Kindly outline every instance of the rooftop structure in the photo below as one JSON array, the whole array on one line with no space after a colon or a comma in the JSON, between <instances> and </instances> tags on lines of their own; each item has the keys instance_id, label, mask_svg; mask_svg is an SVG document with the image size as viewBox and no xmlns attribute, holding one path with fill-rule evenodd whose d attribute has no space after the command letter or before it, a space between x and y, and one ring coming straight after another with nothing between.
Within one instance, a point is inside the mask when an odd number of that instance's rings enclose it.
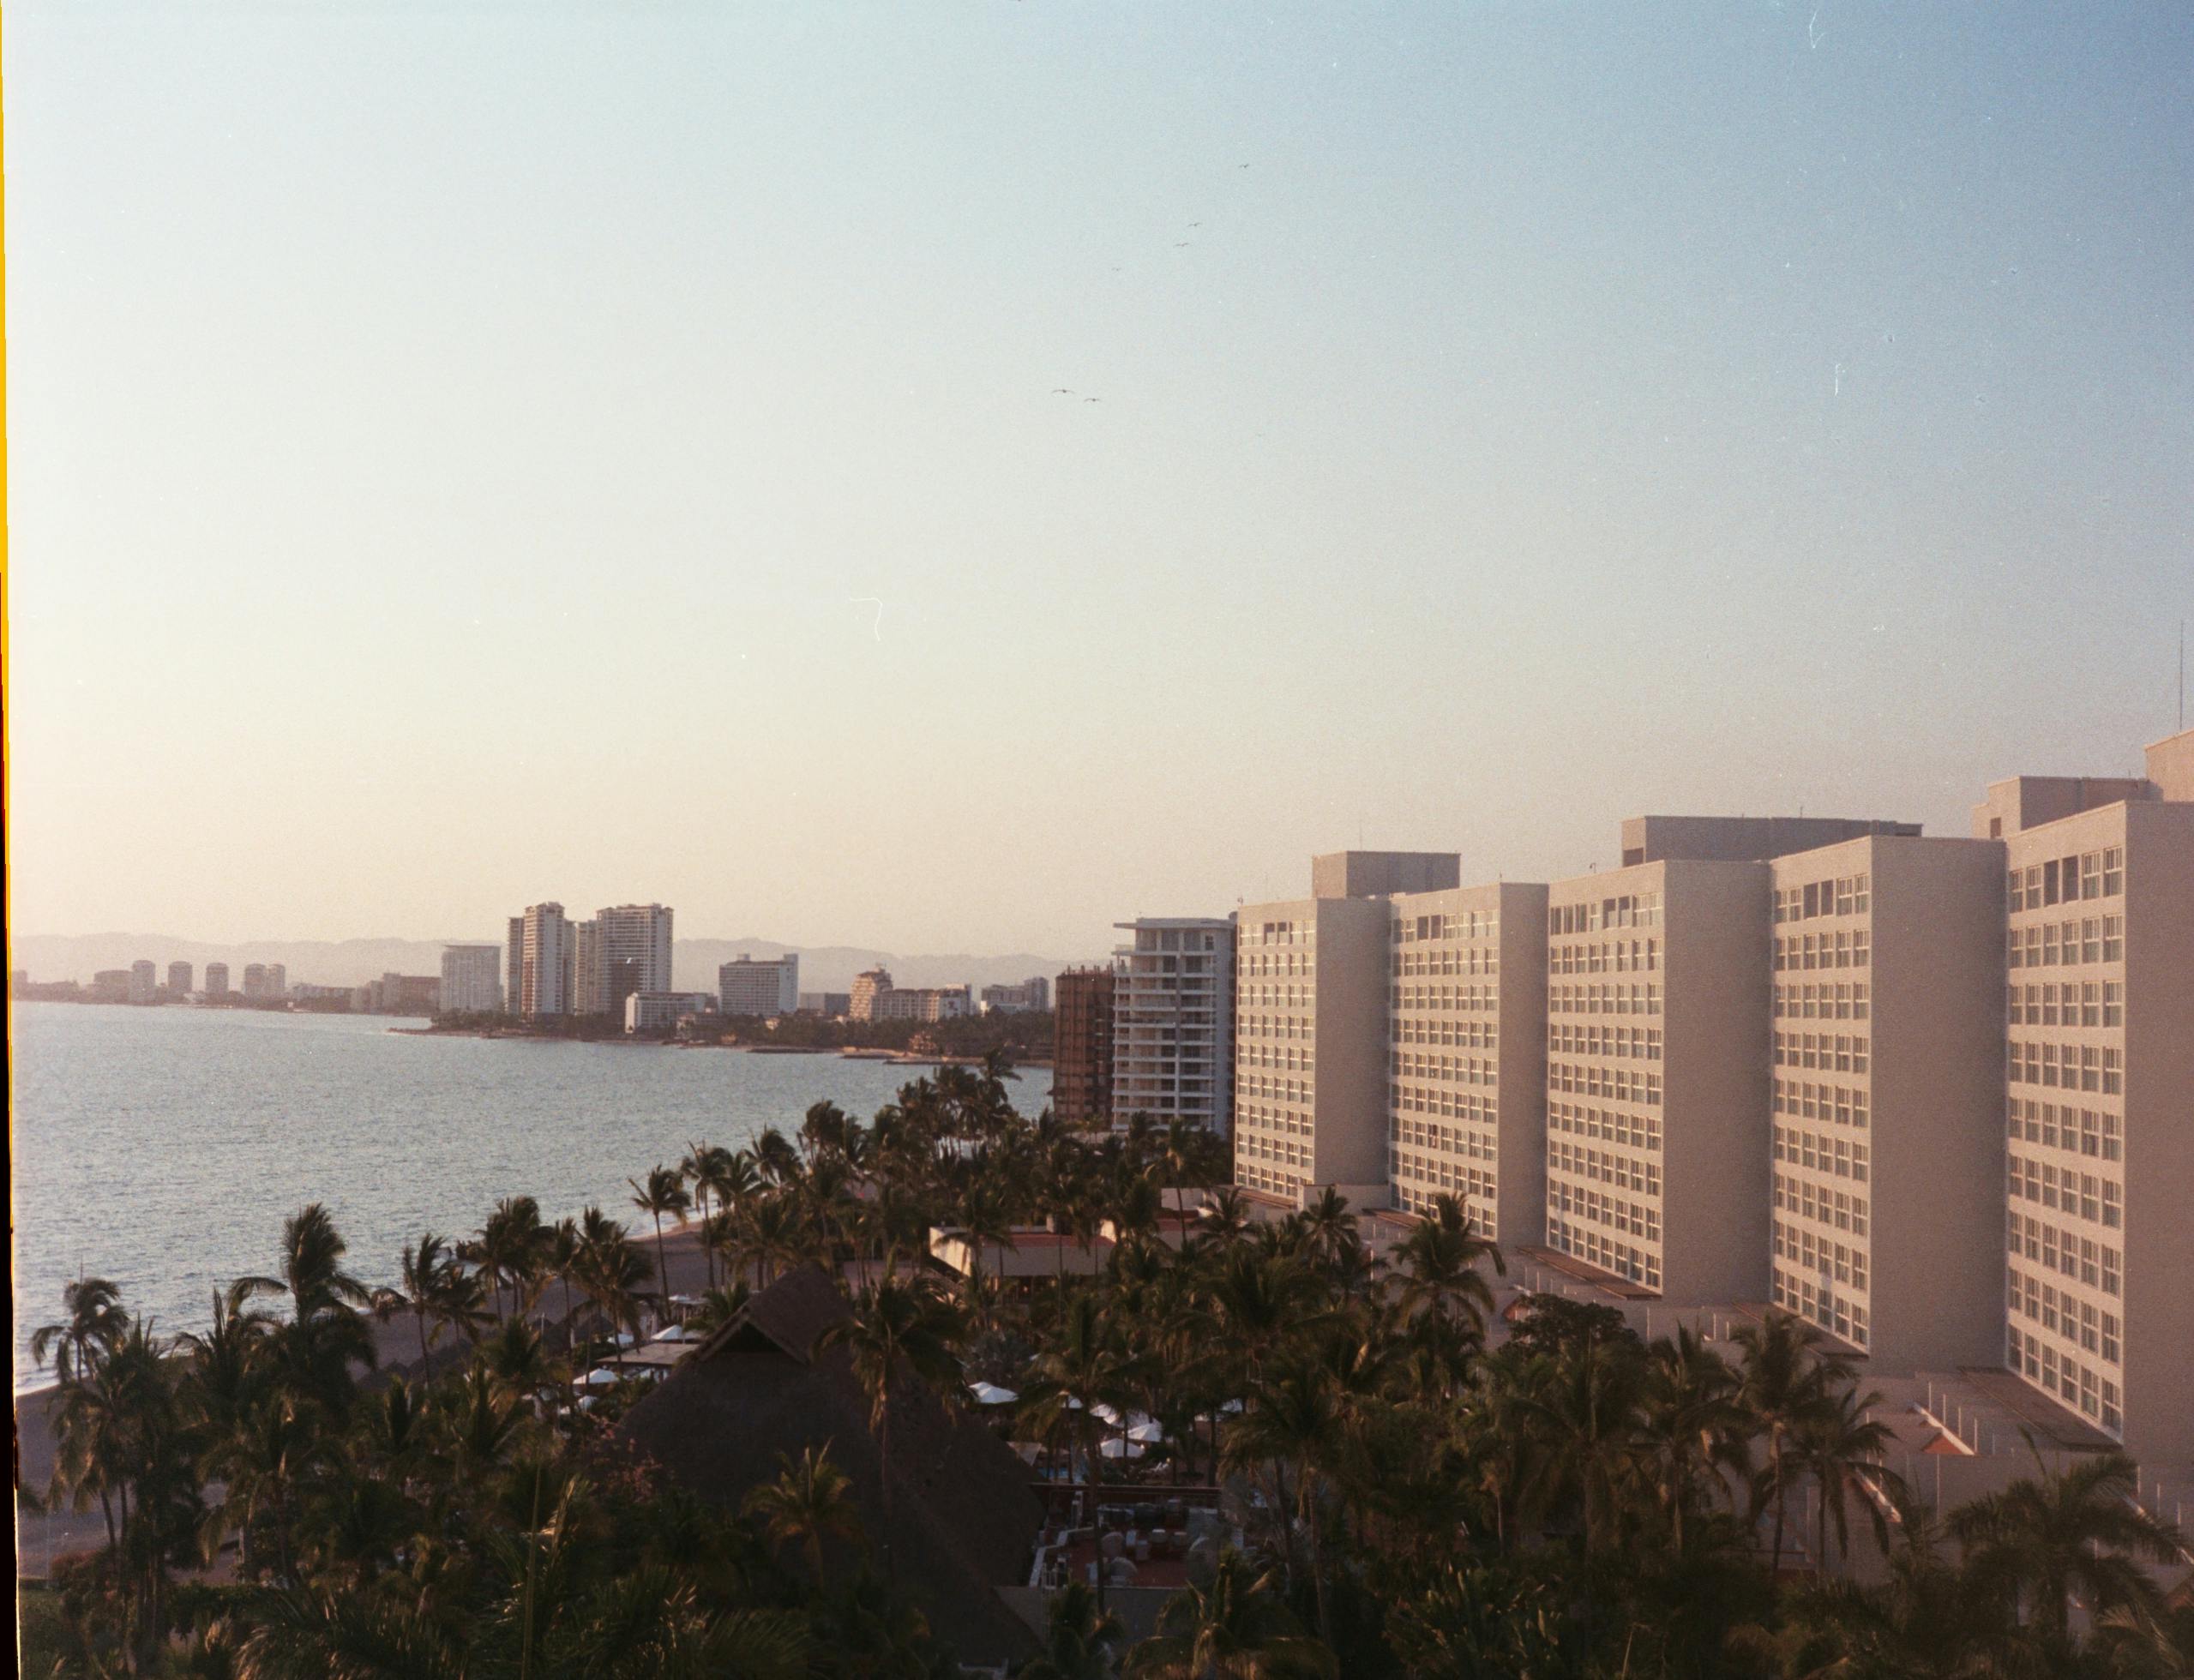
<instances>
[{"instance_id":1,"label":"rooftop structure","mask_svg":"<svg viewBox=\"0 0 2194 1680\"><path fill-rule=\"evenodd\" d=\"M1312 897L1318 898L1360 898L1455 888L1459 881L1459 855L1452 853L1350 850L1317 855L1312 859Z\"/></svg>"}]
</instances>

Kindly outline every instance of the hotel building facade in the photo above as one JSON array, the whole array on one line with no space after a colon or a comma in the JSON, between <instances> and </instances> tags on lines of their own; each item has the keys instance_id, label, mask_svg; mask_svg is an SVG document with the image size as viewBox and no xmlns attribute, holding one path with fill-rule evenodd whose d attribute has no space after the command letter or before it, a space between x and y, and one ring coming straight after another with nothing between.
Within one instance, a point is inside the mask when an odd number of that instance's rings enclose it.
<instances>
[{"instance_id":1,"label":"hotel building facade","mask_svg":"<svg viewBox=\"0 0 2194 1680\"><path fill-rule=\"evenodd\" d=\"M794 1015L799 1008L798 955L789 951L776 958L755 960L745 952L718 967L718 1006L724 1016L769 1017Z\"/></svg>"},{"instance_id":2,"label":"hotel building facade","mask_svg":"<svg viewBox=\"0 0 2194 1680\"><path fill-rule=\"evenodd\" d=\"M1234 1076L1235 1179L1246 1187L1299 1202L1316 1188L1334 1186L1362 1209L1388 1200L1386 1008L1390 909L1379 897L1315 897L1247 906L1237 912Z\"/></svg>"},{"instance_id":3,"label":"hotel building facade","mask_svg":"<svg viewBox=\"0 0 2194 1680\"><path fill-rule=\"evenodd\" d=\"M1116 1124L1142 1113L1161 1127L1178 1119L1228 1137L1234 1121L1235 927L1233 918L1144 918L1115 925L1129 938L1114 951L1112 1114Z\"/></svg>"},{"instance_id":4,"label":"hotel building facade","mask_svg":"<svg viewBox=\"0 0 2194 1680\"><path fill-rule=\"evenodd\" d=\"M1542 884L1506 883L1397 896L1389 900L1387 1142L1393 1207L1421 1214L1442 1193L1458 1197L1482 1234L1506 1243L1542 1242L1546 1223L1547 887Z\"/></svg>"},{"instance_id":5,"label":"hotel building facade","mask_svg":"<svg viewBox=\"0 0 2194 1680\"><path fill-rule=\"evenodd\" d=\"M499 971L504 952L494 945L460 945L445 946L441 961L440 1008L446 1011L475 1013L500 1012L503 1007L503 993Z\"/></svg>"},{"instance_id":6,"label":"hotel building facade","mask_svg":"<svg viewBox=\"0 0 2194 1680\"><path fill-rule=\"evenodd\" d=\"M1949 1369L1993 1362L2000 1286L1988 1264L2000 1217L2002 847L1987 841L1876 835L1777 859L1771 863L1771 1203L1768 1300L1816 1323L1893 1369Z\"/></svg>"},{"instance_id":7,"label":"hotel building facade","mask_svg":"<svg viewBox=\"0 0 2194 1680\"><path fill-rule=\"evenodd\" d=\"M1994 784L1975 813L1975 833L1999 839L2005 849L2002 980L2007 1018L2004 1064L2003 1361L2029 1383L2149 1460L2194 1458L2194 730L2151 746L2145 779L2022 777Z\"/></svg>"}]
</instances>

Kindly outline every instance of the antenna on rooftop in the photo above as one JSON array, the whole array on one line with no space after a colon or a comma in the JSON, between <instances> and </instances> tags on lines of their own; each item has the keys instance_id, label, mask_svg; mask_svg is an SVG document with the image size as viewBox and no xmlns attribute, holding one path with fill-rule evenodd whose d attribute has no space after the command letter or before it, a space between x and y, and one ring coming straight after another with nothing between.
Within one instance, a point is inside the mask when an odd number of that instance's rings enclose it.
<instances>
[{"instance_id":1,"label":"antenna on rooftop","mask_svg":"<svg viewBox=\"0 0 2194 1680\"><path fill-rule=\"evenodd\" d=\"M2183 733L2185 727L2185 621L2183 616L2179 627L2178 715L2178 730Z\"/></svg>"}]
</instances>

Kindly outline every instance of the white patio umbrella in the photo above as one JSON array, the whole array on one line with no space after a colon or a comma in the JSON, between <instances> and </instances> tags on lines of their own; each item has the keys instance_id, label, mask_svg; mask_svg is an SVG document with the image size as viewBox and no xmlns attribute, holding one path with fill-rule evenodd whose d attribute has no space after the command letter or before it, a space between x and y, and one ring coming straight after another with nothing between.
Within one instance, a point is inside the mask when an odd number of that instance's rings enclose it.
<instances>
[{"instance_id":1,"label":"white patio umbrella","mask_svg":"<svg viewBox=\"0 0 2194 1680\"><path fill-rule=\"evenodd\" d=\"M1118 1427L1121 1421L1120 1413L1108 1403L1100 1403L1090 1409L1091 1415L1109 1426Z\"/></svg>"},{"instance_id":2,"label":"white patio umbrella","mask_svg":"<svg viewBox=\"0 0 2194 1680\"><path fill-rule=\"evenodd\" d=\"M986 1407L1012 1404L1019 1400L1018 1392L976 1379L968 1383L969 1391L978 1405Z\"/></svg>"},{"instance_id":3,"label":"white patio umbrella","mask_svg":"<svg viewBox=\"0 0 2194 1680\"><path fill-rule=\"evenodd\" d=\"M1132 1440L1122 1440L1117 1437L1108 1437L1100 1443L1099 1451L1102 1456L1108 1459L1140 1459L1147 1450L1145 1446Z\"/></svg>"},{"instance_id":4,"label":"white patio umbrella","mask_svg":"<svg viewBox=\"0 0 2194 1680\"><path fill-rule=\"evenodd\" d=\"M1131 1443L1154 1444L1164 1440L1163 1426L1153 1420L1146 1419L1131 1426L1127 1432L1127 1438Z\"/></svg>"},{"instance_id":5,"label":"white patio umbrella","mask_svg":"<svg viewBox=\"0 0 2194 1680\"><path fill-rule=\"evenodd\" d=\"M609 1367L598 1367L573 1380L574 1388L597 1388L614 1385L620 1378L619 1373Z\"/></svg>"},{"instance_id":6,"label":"white patio umbrella","mask_svg":"<svg viewBox=\"0 0 2194 1680\"><path fill-rule=\"evenodd\" d=\"M652 1339L655 1342L672 1342L678 1343L704 1341L707 1333L683 1324L672 1324L656 1334Z\"/></svg>"}]
</instances>

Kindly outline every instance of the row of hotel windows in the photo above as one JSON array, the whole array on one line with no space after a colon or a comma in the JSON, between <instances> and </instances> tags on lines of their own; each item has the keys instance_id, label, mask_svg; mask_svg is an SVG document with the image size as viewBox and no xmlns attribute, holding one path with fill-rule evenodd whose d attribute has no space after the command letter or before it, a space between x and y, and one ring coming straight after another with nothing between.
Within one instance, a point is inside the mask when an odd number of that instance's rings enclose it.
<instances>
[{"instance_id":1,"label":"row of hotel windows","mask_svg":"<svg viewBox=\"0 0 2194 1680\"><path fill-rule=\"evenodd\" d=\"M1236 1172L1237 1180L1247 1187L1283 1195L1293 1195L1305 1182L1303 1176L1274 1170L1246 1161L1238 1161Z\"/></svg>"},{"instance_id":2,"label":"row of hotel windows","mask_svg":"<svg viewBox=\"0 0 2194 1680\"><path fill-rule=\"evenodd\" d=\"M1772 1036L1772 1059L1774 1065L1862 1073L1868 1071L1870 1040L1866 1036L1776 1031Z\"/></svg>"},{"instance_id":3,"label":"row of hotel windows","mask_svg":"<svg viewBox=\"0 0 2194 1680\"><path fill-rule=\"evenodd\" d=\"M2007 1081L2108 1094L2123 1094L2123 1050L2113 1047L2077 1046L2013 1041L2007 1045Z\"/></svg>"},{"instance_id":4,"label":"row of hotel windows","mask_svg":"<svg viewBox=\"0 0 2194 1680\"><path fill-rule=\"evenodd\" d=\"M2124 849L2120 846L2010 870L2007 875L2007 905L2011 912L2045 908L2059 903L2119 896L2124 885Z\"/></svg>"},{"instance_id":5,"label":"row of hotel windows","mask_svg":"<svg viewBox=\"0 0 2194 1680\"><path fill-rule=\"evenodd\" d=\"M1772 1221L1770 1243L1773 1254L1801 1265L1807 1273L1831 1275L1836 1282L1845 1284L1855 1290L1868 1290L1868 1261L1866 1249L1819 1237L1811 1227L1790 1225L1781 1220Z\"/></svg>"},{"instance_id":6,"label":"row of hotel windows","mask_svg":"<svg viewBox=\"0 0 2194 1680\"><path fill-rule=\"evenodd\" d=\"M1548 932L1553 935L1587 933L1624 927L1659 926L1661 918L1662 894L1652 892L1549 907Z\"/></svg>"},{"instance_id":7,"label":"row of hotel windows","mask_svg":"<svg viewBox=\"0 0 2194 1680\"><path fill-rule=\"evenodd\" d=\"M1241 947L1314 945L1316 930L1314 922L1298 923L1292 921L1277 921L1255 924L1244 924L1239 928L1238 943Z\"/></svg>"},{"instance_id":8,"label":"row of hotel windows","mask_svg":"<svg viewBox=\"0 0 2194 1680\"><path fill-rule=\"evenodd\" d=\"M2069 983L2007 987L2007 1019L2012 1025L2122 1026L2125 988L2123 981Z\"/></svg>"},{"instance_id":9,"label":"row of hotel windows","mask_svg":"<svg viewBox=\"0 0 2194 1680\"><path fill-rule=\"evenodd\" d=\"M1398 918L1391 926L1391 938L1395 944L1464 939L1488 939L1497 938L1500 926L1498 915L1489 911L1464 911Z\"/></svg>"},{"instance_id":10,"label":"row of hotel windows","mask_svg":"<svg viewBox=\"0 0 2194 1680\"><path fill-rule=\"evenodd\" d=\"M1498 1023L1483 1021L1457 1022L1398 1017L1392 1024L1392 1038L1396 1043L1443 1045L1470 1048L1497 1048L1499 1044Z\"/></svg>"},{"instance_id":11,"label":"row of hotel windows","mask_svg":"<svg viewBox=\"0 0 2194 1680\"><path fill-rule=\"evenodd\" d=\"M1238 1141L1237 1152L1250 1158L1308 1170L1313 1161L1310 1145L1259 1136L1245 1136Z\"/></svg>"},{"instance_id":12,"label":"row of hotel windows","mask_svg":"<svg viewBox=\"0 0 2194 1680\"><path fill-rule=\"evenodd\" d=\"M1867 914L1870 909L1870 874L1861 873L1852 877L1838 878L1776 891L1773 896L1772 921L1777 924L1818 916Z\"/></svg>"},{"instance_id":13,"label":"row of hotel windows","mask_svg":"<svg viewBox=\"0 0 2194 1680\"><path fill-rule=\"evenodd\" d=\"M1555 1212L1574 1215L1618 1232L1659 1243L1661 1237L1660 1214L1656 1209L1570 1182L1567 1179L1549 1174L1548 1192L1549 1208Z\"/></svg>"},{"instance_id":14,"label":"row of hotel windows","mask_svg":"<svg viewBox=\"0 0 2194 1680\"><path fill-rule=\"evenodd\" d=\"M1310 981L1293 982L1268 982L1244 983L1238 989L1238 1007L1309 1008L1315 1005L1315 985Z\"/></svg>"},{"instance_id":15,"label":"row of hotel windows","mask_svg":"<svg viewBox=\"0 0 2194 1680\"><path fill-rule=\"evenodd\" d=\"M2122 1159L2121 1118L2114 1113L2088 1109L2059 1108L2057 1105L2013 1097L2007 1103L2007 1133L2010 1140L2039 1143L2113 1162Z\"/></svg>"},{"instance_id":16,"label":"row of hotel windows","mask_svg":"<svg viewBox=\"0 0 2194 1680\"><path fill-rule=\"evenodd\" d=\"M1401 1052L1392 1054L1391 1071L1395 1077L1428 1080L1482 1086L1498 1083L1498 1058L1440 1056L1416 1052Z\"/></svg>"},{"instance_id":17,"label":"row of hotel windows","mask_svg":"<svg viewBox=\"0 0 2194 1680\"><path fill-rule=\"evenodd\" d=\"M1548 973L1556 975L1604 973L1649 972L1658 970L1658 939L1636 940L1550 945L1548 951Z\"/></svg>"},{"instance_id":18,"label":"row of hotel windows","mask_svg":"<svg viewBox=\"0 0 2194 1680\"><path fill-rule=\"evenodd\" d=\"M2114 1433L2123 1431L2119 1386L2067 1353L2060 1358L2058 1349L2011 1327L2007 1333L2007 1363L2047 1390L2059 1395Z\"/></svg>"},{"instance_id":19,"label":"row of hotel windows","mask_svg":"<svg viewBox=\"0 0 2194 1680\"><path fill-rule=\"evenodd\" d=\"M1398 1181L1394 1187L1398 1204L1405 1210L1422 1215L1430 1213L1436 1198L1442 1194L1455 1194L1452 1190L1434 1186L1426 1188L1404 1181ZM1479 1235L1496 1241L1499 1237L1497 1213L1493 1203L1470 1203L1466 1200L1466 1214Z\"/></svg>"},{"instance_id":20,"label":"row of hotel windows","mask_svg":"<svg viewBox=\"0 0 2194 1680\"><path fill-rule=\"evenodd\" d=\"M1500 1006L1499 986L1481 983L1466 986L1422 986L1392 988L1391 1002L1396 1010L1419 1010L1440 1012L1478 1011L1497 1013Z\"/></svg>"},{"instance_id":21,"label":"row of hotel windows","mask_svg":"<svg viewBox=\"0 0 2194 1680\"><path fill-rule=\"evenodd\" d=\"M1548 1089L1551 1092L1600 1097L1657 1107L1662 1101L1662 1076L1656 1071L1638 1071L1620 1067L1604 1067L1597 1063L1576 1064L1550 1060L1548 1066Z\"/></svg>"},{"instance_id":22,"label":"row of hotel windows","mask_svg":"<svg viewBox=\"0 0 2194 1680\"><path fill-rule=\"evenodd\" d=\"M1549 1023L1547 1045L1551 1053L1604 1057L1631 1058L1656 1061L1662 1059L1662 1035L1660 1029L1588 1026L1568 1023Z\"/></svg>"},{"instance_id":23,"label":"row of hotel windows","mask_svg":"<svg viewBox=\"0 0 2194 1680\"><path fill-rule=\"evenodd\" d=\"M1865 1020L1870 1018L1870 989L1867 982L1778 984L1772 988L1772 1013L1776 1017Z\"/></svg>"},{"instance_id":24,"label":"row of hotel windows","mask_svg":"<svg viewBox=\"0 0 2194 1680\"><path fill-rule=\"evenodd\" d=\"M1245 1073L1238 1077L1239 1092L1244 1097L1302 1105L1312 1101L1309 1086L1304 1082L1274 1077L1268 1075Z\"/></svg>"},{"instance_id":25,"label":"row of hotel windows","mask_svg":"<svg viewBox=\"0 0 2194 1680\"><path fill-rule=\"evenodd\" d=\"M1289 1113L1284 1111L1253 1106L1238 1107L1236 1117L1237 1125L1305 1136L1310 1135L1313 1125L1306 1113Z\"/></svg>"},{"instance_id":26,"label":"row of hotel windows","mask_svg":"<svg viewBox=\"0 0 2194 1680\"><path fill-rule=\"evenodd\" d=\"M1490 1207L1495 1197L1495 1174L1478 1168L1458 1166L1452 1160L1424 1158L1398 1154L1393 1156L1393 1178L1415 1179L1458 1194Z\"/></svg>"},{"instance_id":27,"label":"row of hotel windows","mask_svg":"<svg viewBox=\"0 0 2194 1680\"><path fill-rule=\"evenodd\" d=\"M1773 1175L1773 1203L1774 1207L1861 1238L1868 1234L1869 1204L1866 1197L1816 1185L1812 1181L1777 1173Z\"/></svg>"},{"instance_id":28,"label":"row of hotel windows","mask_svg":"<svg viewBox=\"0 0 2194 1680\"><path fill-rule=\"evenodd\" d=\"M2078 921L2049 922L2008 930L2005 963L2011 969L2120 962L2124 957L2124 916L2083 917Z\"/></svg>"},{"instance_id":29,"label":"row of hotel windows","mask_svg":"<svg viewBox=\"0 0 2194 1680\"><path fill-rule=\"evenodd\" d=\"M2119 1249L2059 1228L2013 1209L2007 1215L2007 1251L2015 1257L2021 1254L2063 1275L2073 1278L2115 1299L2122 1294L2122 1256Z\"/></svg>"},{"instance_id":30,"label":"row of hotel windows","mask_svg":"<svg viewBox=\"0 0 2194 1680\"><path fill-rule=\"evenodd\" d=\"M1304 1047L1265 1043L1242 1046L1237 1056L1237 1065L1242 1067L1310 1071L1313 1065L1312 1051Z\"/></svg>"},{"instance_id":31,"label":"row of hotel windows","mask_svg":"<svg viewBox=\"0 0 2194 1680\"><path fill-rule=\"evenodd\" d=\"M1498 1154L1495 1135L1488 1131L1441 1125L1430 1121L1409 1119L1398 1114L1390 1114L1389 1134L1391 1144L1428 1149L1461 1158L1495 1161Z\"/></svg>"},{"instance_id":32,"label":"row of hotel windows","mask_svg":"<svg viewBox=\"0 0 2194 1680\"><path fill-rule=\"evenodd\" d=\"M1395 1085L1389 1088L1392 1113L1413 1112L1491 1125L1497 1122L1497 1100L1492 1094L1459 1093L1452 1090Z\"/></svg>"},{"instance_id":33,"label":"row of hotel windows","mask_svg":"<svg viewBox=\"0 0 2194 1680\"><path fill-rule=\"evenodd\" d=\"M1391 975L1399 977L1431 976L1493 975L1500 972L1498 946L1474 945L1462 949L1442 949L1397 951L1390 965Z\"/></svg>"},{"instance_id":34,"label":"row of hotel windows","mask_svg":"<svg viewBox=\"0 0 2194 1680\"><path fill-rule=\"evenodd\" d=\"M1617 1188L1658 1197L1662 1190L1660 1167L1656 1160L1636 1160L1626 1155L1580 1147L1553 1138L1548 1144L1548 1162L1553 1168L1588 1180L1612 1185Z\"/></svg>"},{"instance_id":35,"label":"row of hotel windows","mask_svg":"<svg viewBox=\"0 0 2194 1680\"><path fill-rule=\"evenodd\" d=\"M2054 1164L2030 1161L2015 1154L2007 1157L2008 1194L2115 1229L2123 1225L2123 1186L2119 1182L2065 1168L2061 1173Z\"/></svg>"},{"instance_id":36,"label":"row of hotel windows","mask_svg":"<svg viewBox=\"0 0 2194 1680\"><path fill-rule=\"evenodd\" d=\"M1777 938L1773 941L1773 969L1776 971L1825 969L1866 968L1870 963L1871 938L1869 929Z\"/></svg>"},{"instance_id":37,"label":"row of hotel windows","mask_svg":"<svg viewBox=\"0 0 2194 1680\"><path fill-rule=\"evenodd\" d=\"M1662 1012L1662 987L1658 981L1642 984L1637 982L1549 985L1548 1006L1550 1013L1660 1016Z\"/></svg>"},{"instance_id":38,"label":"row of hotel windows","mask_svg":"<svg viewBox=\"0 0 2194 1680\"><path fill-rule=\"evenodd\" d=\"M1790 1164L1846 1178L1859 1183L1868 1182L1870 1171L1869 1147L1865 1142L1840 1137L1824 1137L1800 1129L1774 1126L1773 1157Z\"/></svg>"},{"instance_id":39,"label":"row of hotel windows","mask_svg":"<svg viewBox=\"0 0 2194 1680\"><path fill-rule=\"evenodd\" d=\"M1866 1305L1839 1297L1828 1286L1818 1284L1812 1279L1788 1276L1778 1267L1772 1269L1770 1292L1774 1304L1835 1332L1861 1349L1868 1346L1869 1330Z\"/></svg>"},{"instance_id":40,"label":"row of hotel windows","mask_svg":"<svg viewBox=\"0 0 2194 1680\"><path fill-rule=\"evenodd\" d=\"M1549 1246L1656 1290L1661 1287L1662 1275L1659 1255L1613 1239L1603 1231L1590 1227L1575 1228L1561 1218L1550 1216L1548 1224Z\"/></svg>"},{"instance_id":41,"label":"row of hotel windows","mask_svg":"<svg viewBox=\"0 0 2194 1680\"><path fill-rule=\"evenodd\" d=\"M1238 977L1302 977L1312 972L1313 960L1308 955L1292 951L1253 951L1242 957L1238 965Z\"/></svg>"},{"instance_id":42,"label":"row of hotel windows","mask_svg":"<svg viewBox=\"0 0 2194 1680\"><path fill-rule=\"evenodd\" d=\"M1868 1124L1868 1094L1865 1089L1817 1084L1811 1082L1776 1080L1771 1085L1770 1112L1795 1118L1829 1121L1864 1129Z\"/></svg>"},{"instance_id":43,"label":"row of hotel windows","mask_svg":"<svg viewBox=\"0 0 2194 1680\"><path fill-rule=\"evenodd\" d=\"M2119 1320L2115 1313L2099 1311L2092 1303L2079 1301L2068 1292L2061 1296L2054 1286L2014 1268L2008 1269L2007 1289L2010 1311L2041 1323L2047 1330L2059 1334L2112 1365L2123 1365Z\"/></svg>"},{"instance_id":44,"label":"row of hotel windows","mask_svg":"<svg viewBox=\"0 0 2194 1680\"><path fill-rule=\"evenodd\" d=\"M1661 1123L1659 1115L1638 1115L1551 1101L1548 1106L1548 1123L1549 1132L1562 1132L1628 1145L1633 1148L1659 1151L1662 1143Z\"/></svg>"},{"instance_id":45,"label":"row of hotel windows","mask_svg":"<svg viewBox=\"0 0 2194 1680\"><path fill-rule=\"evenodd\" d=\"M1237 1037L1261 1037L1311 1041L1315 1036L1313 1021L1308 1017L1280 1015L1251 1015L1239 1017L1236 1029Z\"/></svg>"}]
</instances>

